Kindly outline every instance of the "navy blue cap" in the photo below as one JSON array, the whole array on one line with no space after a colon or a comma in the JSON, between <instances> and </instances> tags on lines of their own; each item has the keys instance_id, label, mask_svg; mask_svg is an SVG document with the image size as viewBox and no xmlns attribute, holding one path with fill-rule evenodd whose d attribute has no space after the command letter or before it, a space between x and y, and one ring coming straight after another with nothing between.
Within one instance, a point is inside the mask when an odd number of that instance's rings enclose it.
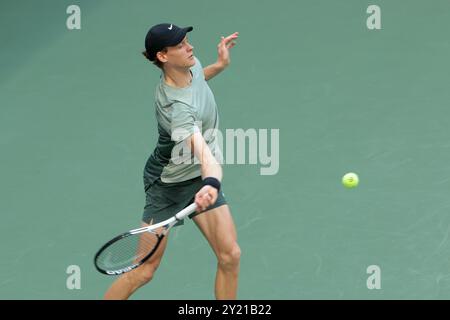
<instances>
[{"instance_id":1,"label":"navy blue cap","mask_svg":"<svg viewBox=\"0 0 450 320\"><path fill-rule=\"evenodd\" d=\"M173 24L166 23L162 23L151 27L146 36L145 41L145 46L148 58L152 61L154 61L158 52L169 46L174 46L178 44L183 40L187 33L193 30L192 26L184 28L181 28Z\"/></svg>"}]
</instances>

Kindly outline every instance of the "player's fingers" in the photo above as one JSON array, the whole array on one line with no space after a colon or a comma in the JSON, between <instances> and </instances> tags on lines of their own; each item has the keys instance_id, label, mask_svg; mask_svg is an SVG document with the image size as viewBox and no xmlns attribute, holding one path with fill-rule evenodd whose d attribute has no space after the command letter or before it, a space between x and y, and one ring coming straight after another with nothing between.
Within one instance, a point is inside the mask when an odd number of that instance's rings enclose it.
<instances>
[{"instance_id":1,"label":"player's fingers","mask_svg":"<svg viewBox=\"0 0 450 320\"><path fill-rule=\"evenodd\" d=\"M197 207L197 211L203 211L205 208L205 202L204 198L201 194L197 193L195 198L195 202Z\"/></svg>"},{"instance_id":2,"label":"player's fingers","mask_svg":"<svg viewBox=\"0 0 450 320\"><path fill-rule=\"evenodd\" d=\"M208 206L212 204L211 202L212 198L212 196L208 193L206 193L203 198L204 198L205 202L206 205Z\"/></svg>"},{"instance_id":3,"label":"player's fingers","mask_svg":"<svg viewBox=\"0 0 450 320\"><path fill-rule=\"evenodd\" d=\"M224 42L226 47L229 48L231 44L232 45L233 45L237 42L234 41L234 38L232 39L227 40Z\"/></svg>"},{"instance_id":4,"label":"player's fingers","mask_svg":"<svg viewBox=\"0 0 450 320\"><path fill-rule=\"evenodd\" d=\"M238 38L239 33L237 32L234 33L226 37L225 39L228 41Z\"/></svg>"},{"instance_id":5,"label":"player's fingers","mask_svg":"<svg viewBox=\"0 0 450 320\"><path fill-rule=\"evenodd\" d=\"M197 211L200 212L205 210L207 206L203 203L202 202L198 202L200 203L197 203Z\"/></svg>"},{"instance_id":6,"label":"player's fingers","mask_svg":"<svg viewBox=\"0 0 450 320\"><path fill-rule=\"evenodd\" d=\"M239 38L238 37L237 33L231 35L227 37L225 37L221 36L221 40L218 46L226 46L228 47L230 43L231 42L235 39Z\"/></svg>"},{"instance_id":7,"label":"player's fingers","mask_svg":"<svg viewBox=\"0 0 450 320\"><path fill-rule=\"evenodd\" d=\"M226 48L227 44L224 38L222 36L222 39L220 43L219 43L217 47L220 49L222 48Z\"/></svg>"},{"instance_id":8,"label":"player's fingers","mask_svg":"<svg viewBox=\"0 0 450 320\"><path fill-rule=\"evenodd\" d=\"M236 44L236 42L230 42L232 43L228 45L227 48L229 49L233 48Z\"/></svg>"},{"instance_id":9,"label":"player's fingers","mask_svg":"<svg viewBox=\"0 0 450 320\"><path fill-rule=\"evenodd\" d=\"M203 195L204 205L205 209L209 206L213 204L212 199L212 198L211 194L207 193Z\"/></svg>"},{"instance_id":10,"label":"player's fingers","mask_svg":"<svg viewBox=\"0 0 450 320\"><path fill-rule=\"evenodd\" d=\"M207 208L208 207L214 204L217 198L217 196L213 193L214 194L208 193L209 194L205 195L205 200L207 204Z\"/></svg>"},{"instance_id":11,"label":"player's fingers","mask_svg":"<svg viewBox=\"0 0 450 320\"><path fill-rule=\"evenodd\" d=\"M195 198L197 206L199 207L201 211L205 210L209 206L214 204L217 199L217 191L213 188L209 186L205 186L196 194Z\"/></svg>"},{"instance_id":12,"label":"player's fingers","mask_svg":"<svg viewBox=\"0 0 450 320\"><path fill-rule=\"evenodd\" d=\"M210 188L208 194L208 196L209 204L212 205L216 202L218 195L218 193L216 189L212 188Z\"/></svg>"},{"instance_id":13,"label":"player's fingers","mask_svg":"<svg viewBox=\"0 0 450 320\"><path fill-rule=\"evenodd\" d=\"M202 186L202 190L201 188L197 193L198 196L202 197L206 194L208 193L208 188L209 187L205 186L203 188Z\"/></svg>"}]
</instances>

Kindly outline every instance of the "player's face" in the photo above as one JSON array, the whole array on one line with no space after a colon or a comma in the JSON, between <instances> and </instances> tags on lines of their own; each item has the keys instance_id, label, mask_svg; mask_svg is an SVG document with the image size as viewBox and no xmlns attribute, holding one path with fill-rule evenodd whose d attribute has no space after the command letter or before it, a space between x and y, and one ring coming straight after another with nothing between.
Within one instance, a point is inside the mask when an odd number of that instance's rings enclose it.
<instances>
[{"instance_id":1,"label":"player's face","mask_svg":"<svg viewBox=\"0 0 450 320\"><path fill-rule=\"evenodd\" d=\"M188 41L187 35L177 46L168 47L167 58L169 63L174 66L179 67L192 67L195 63L194 55L193 51L193 47Z\"/></svg>"}]
</instances>

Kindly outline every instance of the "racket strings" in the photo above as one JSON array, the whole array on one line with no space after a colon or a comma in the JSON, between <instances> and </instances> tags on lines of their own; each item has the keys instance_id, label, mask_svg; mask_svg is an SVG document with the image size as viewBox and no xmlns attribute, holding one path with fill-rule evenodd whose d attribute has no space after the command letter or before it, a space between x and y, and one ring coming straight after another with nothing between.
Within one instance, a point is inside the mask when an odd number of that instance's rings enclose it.
<instances>
[{"instance_id":1,"label":"racket strings","mask_svg":"<svg viewBox=\"0 0 450 320\"><path fill-rule=\"evenodd\" d=\"M159 242L159 238L156 234L147 232L137 234L133 234L124 237L112 243L107 247L104 250L97 258L97 264L101 269L113 271L122 269L141 262L145 258L155 249Z\"/></svg>"}]
</instances>

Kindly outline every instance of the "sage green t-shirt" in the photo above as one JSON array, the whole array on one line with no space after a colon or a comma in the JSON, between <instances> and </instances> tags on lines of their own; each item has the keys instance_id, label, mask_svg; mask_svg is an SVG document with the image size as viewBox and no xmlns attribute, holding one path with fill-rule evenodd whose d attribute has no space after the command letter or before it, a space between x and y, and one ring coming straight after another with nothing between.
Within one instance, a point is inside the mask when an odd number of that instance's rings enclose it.
<instances>
[{"instance_id":1,"label":"sage green t-shirt","mask_svg":"<svg viewBox=\"0 0 450 320\"><path fill-rule=\"evenodd\" d=\"M201 175L199 162L195 158L186 143L186 138L196 132L201 132L213 154L220 162L221 158L221 152L218 146L215 130L218 130L219 120L217 106L212 92L204 78L203 68L199 60L195 57L195 65L191 67L192 81L188 87L182 88L172 87L165 83L163 74L156 89L155 96L155 107L159 136L156 148L150 156L144 170L144 182L146 186L160 177L162 182L169 183L179 182L191 179Z\"/></svg>"}]
</instances>

